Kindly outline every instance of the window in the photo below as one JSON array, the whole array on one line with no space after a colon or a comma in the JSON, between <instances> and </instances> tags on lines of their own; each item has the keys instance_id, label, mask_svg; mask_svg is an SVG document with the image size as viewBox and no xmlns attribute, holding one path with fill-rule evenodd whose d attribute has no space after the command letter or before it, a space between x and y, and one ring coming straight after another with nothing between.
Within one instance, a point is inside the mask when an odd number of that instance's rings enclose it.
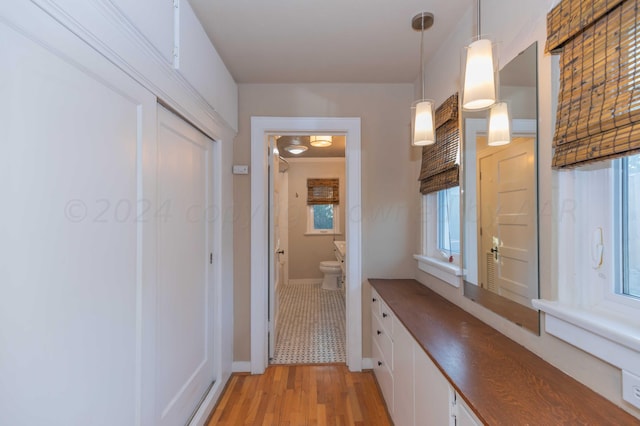
<instances>
[{"instance_id":1,"label":"window","mask_svg":"<svg viewBox=\"0 0 640 426\"><path fill-rule=\"evenodd\" d=\"M640 298L640 182L640 155L630 156L621 160L621 215L621 260L622 276L617 292L623 295Z\"/></svg>"},{"instance_id":2,"label":"window","mask_svg":"<svg viewBox=\"0 0 640 426\"><path fill-rule=\"evenodd\" d=\"M307 203L308 207L307 222L307 234L315 235L320 234L338 234L340 229L338 209L339 201L339 178L311 178L307 180Z\"/></svg>"},{"instance_id":3,"label":"window","mask_svg":"<svg viewBox=\"0 0 640 426\"><path fill-rule=\"evenodd\" d=\"M432 275L455 287L459 287L462 273L460 266L460 188L457 186L423 195L422 218L422 253L414 256L418 263L419 269Z\"/></svg>"},{"instance_id":4,"label":"window","mask_svg":"<svg viewBox=\"0 0 640 426\"><path fill-rule=\"evenodd\" d=\"M640 247L639 194L640 156L633 156L626 159L604 161L558 173L557 205L554 220L556 224L557 281L558 291L557 300L533 300L533 306L545 312L545 331L621 369L636 375L640 374L640 303L638 284Z\"/></svg>"},{"instance_id":5,"label":"window","mask_svg":"<svg viewBox=\"0 0 640 426\"><path fill-rule=\"evenodd\" d=\"M316 204L308 206L307 234L339 234L338 205L330 204Z\"/></svg>"},{"instance_id":6,"label":"window","mask_svg":"<svg viewBox=\"0 0 640 426\"><path fill-rule=\"evenodd\" d=\"M640 297L640 176L640 155L633 155L635 156L623 158L621 170L622 177L621 181L622 191L622 239L621 243L622 247L622 276L621 285L618 291L622 294L627 296Z\"/></svg>"},{"instance_id":7,"label":"window","mask_svg":"<svg viewBox=\"0 0 640 426\"><path fill-rule=\"evenodd\" d=\"M460 194L459 187L448 188L437 192L437 246L438 250L445 253L449 256L460 253Z\"/></svg>"}]
</instances>

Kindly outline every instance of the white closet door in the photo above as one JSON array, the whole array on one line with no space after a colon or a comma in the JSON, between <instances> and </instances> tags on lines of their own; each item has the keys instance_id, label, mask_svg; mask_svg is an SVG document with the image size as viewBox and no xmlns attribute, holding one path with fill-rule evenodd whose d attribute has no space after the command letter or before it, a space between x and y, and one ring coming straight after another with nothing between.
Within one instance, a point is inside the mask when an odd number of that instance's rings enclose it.
<instances>
[{"instance_id":1,"label":"white closet door","mask_svg":"<svg viewBox=\"0 0 640 426\"><path fill-rule=\"evenodd\" d=\"M43 424L72 425L134 425L142 419L143 346L141 334L143 318L141 301L146 291L146 267L143 263L144 220L140 220L145 194L141 176L155 174L145 154L153 151L156 128L156 98L29 2L13 2L0 6L0 94L0 268L0 424L14 426Z\"/></svg>"},{"instance_id":2,"label":"white closet door","mask_svg":"<svg viewBox=\"0 0 640 426\"><path fill-rule=\"evenodd\" d=\"M159 106L158 117L157 213L158 235L158 270L156 326L156 425L183 425L188 420L214 379L213 336L212 322L213 297L211 265L212 185L212 141L181 119Z\"/></svg>"}]
</instances>

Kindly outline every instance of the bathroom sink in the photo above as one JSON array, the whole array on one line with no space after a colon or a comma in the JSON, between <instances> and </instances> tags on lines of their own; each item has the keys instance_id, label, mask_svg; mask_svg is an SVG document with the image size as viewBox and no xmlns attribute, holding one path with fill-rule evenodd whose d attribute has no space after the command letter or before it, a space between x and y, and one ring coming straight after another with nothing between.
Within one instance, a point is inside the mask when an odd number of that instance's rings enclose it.
<instances>
[{"instance_id":1,"label":"bathroom sink","mask_svg":"<svg viewBox=\"0 0 640 426\"><path fill-rule=\"evenodd\" d=\"M344 258L346 253L346 241L333 241L334 245L336 248L339 254L342 258Z\"/></svg>"}]
</instances>

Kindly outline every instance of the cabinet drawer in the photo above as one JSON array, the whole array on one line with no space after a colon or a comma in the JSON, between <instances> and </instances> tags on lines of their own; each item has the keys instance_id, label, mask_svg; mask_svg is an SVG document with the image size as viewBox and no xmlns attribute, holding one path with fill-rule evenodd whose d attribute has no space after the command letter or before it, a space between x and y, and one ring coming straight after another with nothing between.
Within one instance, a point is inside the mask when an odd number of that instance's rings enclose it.
<instances>
[{"instance_id":1,"label":"cabinet drawer","mask_svg":"<svg viewBox=\"0 0 640 426\"><path fill-rule=\"evenodd\" d=\"M380 349L382 358L383 358L389 368L390 371L393 371L393 342L389 334L384 327L382 327L381 323L379 318L374 316L372 322L373 341L377 344Z\"/></svg>"},{"instance_id":2,"label":"cabinet drawer","mask_svg":"<svg viewBox=\"0 0 640 426\"><path fill-rule=\"evenodd\" d=\"M391 310L383 300L380 300L380 322L382 326L388 333L392 339L394 335L393 322L394 324L394 316Z\"/></svg>"},{"instance_id":3,"label":"cabinet drawer","mask_svg":"<svg viewBox=\"0 0 640 426\"><path fill-rule=\"evenodd\" d=\"M380 317L380 307L381 301L380 297L376 291L372 289L371 300L371 309L372 315L376 317Z\"/></svg>"},{"instance_id":4,"label":"cabinet drawer","mask_svg":"<svg viewBox=\"0 0 640 426\"><path fill-rule=\"evenodd\" d=\"M373 368L376 379L381 390L387 406L388 411L393 418L393 400L394 388L393 377L389 366L383 358L381 350L378 344L374 341L372 345L374 366Z\"/></svg>"}]
</instances>

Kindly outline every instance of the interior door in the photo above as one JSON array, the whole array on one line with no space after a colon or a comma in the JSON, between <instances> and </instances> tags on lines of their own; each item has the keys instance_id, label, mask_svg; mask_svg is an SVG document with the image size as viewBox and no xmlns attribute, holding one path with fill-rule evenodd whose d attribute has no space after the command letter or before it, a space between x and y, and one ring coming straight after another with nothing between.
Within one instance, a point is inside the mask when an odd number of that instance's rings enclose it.
<instances>
[{"instance_id":1,"label":"interior door","mask_svg":"<svg viewBox=\"0 0 640 426\"><path fill-rule=\"evenodd\" d=\"M479 238L481 245L480 250L486 260L481 267L481 280L487 288L514 301L528 306L531 299L537 297L528 290L534 287L528 282L537 282L537 231L536 210L535 137L517 137L507 146L494 152L489 148L484 152L490 154L479 158L480 179L481 231Z\"/></svg>"},{"instance_id":2,"label":"interior door","mask_svg":"<svg viewBox=\"0 0 640 426\"><path fill-rule=\"evenodd\" d=\"M146 423L141 405L144 370L141 353L147 353L141 331L150 311L142 301L153 283L147 280L147 252L142 242L149 235L143 217L147 186L142 176L154 176L153 161L145 155L154 150L156 123L156 101L154 96L28 1L0 4L0 53L4 61L0 68L0 178L1 207L0 212L0 424L17 426L42 424L77 425L129 425Z\"/></svg>"},{"instance_id":3,"label":"interior door","mask_svg":"<svg viewBox=\"0 0 640 426\"><path fill-rule=\"evenodd\" d=\"M156 212L158 228L158 273L156 317L156 384L155 425L181 425L186 423L214 380L213 324L212 253L211 215L212 205L212 141L182 119L160 106L158 111L157 186L157 201Z\"/></svg>"}]
</instances>

